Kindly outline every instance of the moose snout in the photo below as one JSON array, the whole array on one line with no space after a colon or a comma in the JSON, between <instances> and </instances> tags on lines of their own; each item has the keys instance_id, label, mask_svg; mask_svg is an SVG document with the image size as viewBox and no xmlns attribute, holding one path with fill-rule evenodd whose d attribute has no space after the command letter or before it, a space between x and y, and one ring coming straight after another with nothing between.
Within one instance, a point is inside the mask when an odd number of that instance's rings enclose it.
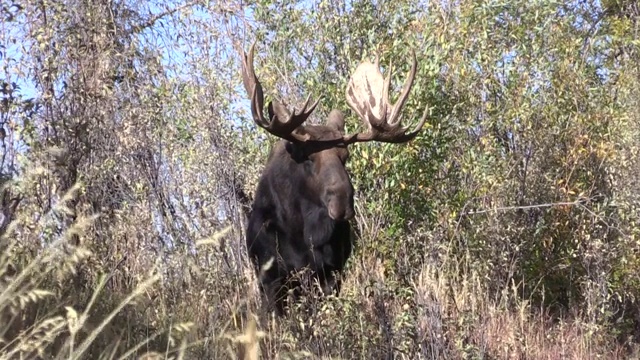
<instances>
[{"instance_id":1,"label":"moose snout","mask_svg":"<svg viewBox=\"0 0 640 360\"><path fill-rule=\"evenodd\" d=\"M354 217L354 191L344 166L337 157L326 162L324 168L327 172L321 175L323 187L321 199L327 210L329 217L335 221L342 221L349 220ZM330 163L334 167L329 167Z\"/></svg>"},{"instance_id":2,"label":"moose snout","mask_svg":"<svg viewBox=\"0 0 640 360\"><path fill-rule=\"evenodd\" d=\"M350 206L338 203L338 201L329 201L327 208L329 217L336 221L340 221L349 220L354 217L354 209Z\"/></svg>"}]
</instances>

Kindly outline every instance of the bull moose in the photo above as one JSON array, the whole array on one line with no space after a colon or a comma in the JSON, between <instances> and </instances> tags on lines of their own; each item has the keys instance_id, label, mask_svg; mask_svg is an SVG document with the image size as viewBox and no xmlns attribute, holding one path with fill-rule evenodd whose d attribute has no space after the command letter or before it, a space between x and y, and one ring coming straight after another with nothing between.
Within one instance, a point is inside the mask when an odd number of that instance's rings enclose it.
<instances>
[{"instance_id":1,"label":"bull moose","mask_svg":"<svg viewBox=\"0 0 640 360\"><path fill-rule=\"evenodd\" d=\"M344 135L345 118L340 110L332 109L324 125L302 125L318 105L319 99L310 105L310 95L300 111L290 110L278 101L268 103L268 118L264 113L263 88L256 75L253 66L255 41L247 53L242 51L242 76L244 85L250 100L253 119L258 126L281 139L272 149L256 190L247 226L246 241L249 256L254 265L259 281L261 294L268 310L280 315L284 313L288 291L293 290L295 297L299 296L301 283L292 276L303 269L308 270L308 279L318 282L324 295L340 291L339 277L352 251L352 233L349 221L354 215L354 190L345 166L349 157L348 145L358 142L376 141L391 143L403 143L414 139L427 119L427 110L413 131L401 126L400 114L413 84L416 72L416 58L414 52L412 66L396 104L391 104L388 96L391 74L390 66L385 79L381 74L377 56L374 64L367 60L360 63L351 77L346 90L347 102L367 127L366 132Z\"/></svg>"}]
</instances>

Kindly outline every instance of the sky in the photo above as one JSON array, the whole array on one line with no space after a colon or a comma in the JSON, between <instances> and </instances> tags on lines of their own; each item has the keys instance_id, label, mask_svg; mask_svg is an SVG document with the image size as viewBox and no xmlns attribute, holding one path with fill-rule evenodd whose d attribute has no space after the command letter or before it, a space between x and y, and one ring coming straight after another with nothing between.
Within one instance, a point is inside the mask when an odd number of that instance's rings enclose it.
<instances>
[{"instance_id":1,"label":"sky","mask_svg":"<svg viewBox=\"0 0 640 360\"><path fill-rule=\"evenodd\" d=\"M4 21L0 23L0 64L7 65L0 67L0 78L5 79L9 78L18 83L19 93L23 98L34 98L37 94L37 90L33 82L28 79L33 74L17 74L15 65L25 61L25 55L32 44L30 37L28 36L24 16L18 16L12 21ZM178 33L183 30L176 27L174 21L168 17L164 17L152 27L141 33L148 40L157 40L155 46L162 54L162 62L173 70L182 69L181 65L188 61L185 55L188 51L196 52L199 50L178 37ZM163 1L162 6L154 2L147 3L148 15L143 10L141 15L145 20L172 8L180 6L184 2L179 1L167 3ZM189 17L191 21L214 22L206 12L196 7L189 7ZM173 72L175 76L185 78L189 76L188 69L183 72ZM240 15L250 19L252 15L248 8ZM173 41L169 44L163 43L162 39L168 37ZM162 33L162 38L153 33ZM236 54L227 54L232 57ZM172 16L180 16L178 13Z\"/></svg>"}]
</instances>

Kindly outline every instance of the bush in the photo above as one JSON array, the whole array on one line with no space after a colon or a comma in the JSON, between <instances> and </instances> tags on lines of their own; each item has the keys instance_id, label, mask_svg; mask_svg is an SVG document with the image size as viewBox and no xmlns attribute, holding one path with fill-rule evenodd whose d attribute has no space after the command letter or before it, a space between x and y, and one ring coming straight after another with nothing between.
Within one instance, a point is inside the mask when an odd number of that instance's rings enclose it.
<instances>
[{"instance_id":1,"label":"bush","mask_svg":"<svg viewBox=\"0 0 640 360\"><path fill-rule=\"evenodd\" d=\"M634 2L474 1L427 3L415 1L296 2L263 0L255 2L202 3L88 2L74 1L6 4L1 10L7 24L0 29L0 139L0 235L3 251L0 260L0 357L5 358L268 358L344 357L349 358L613 358L634 356L640 337L636 299L640 295L638 167L638 10ZM267 96L297 105L308 95L324 98L309 122L321 121L333 107L345 110L349 132L360 128L343 95L351 72L362 58L379 54L384 73L393 62L392 102L408 70L410 50L415 50L419 64L417 78L403 114L403 123L411 126L427 107L430 118L418 137L407 145L361 144L352 146L349 167L356 190L358 245L349 263L341 296L309 300L311 315L300 308L279 322L261 316L253 272L246 259L243 235L246 212L273 138L255 128L240 84L237 47L258 39L256 66Z\"/></svg>"}]
</instances>

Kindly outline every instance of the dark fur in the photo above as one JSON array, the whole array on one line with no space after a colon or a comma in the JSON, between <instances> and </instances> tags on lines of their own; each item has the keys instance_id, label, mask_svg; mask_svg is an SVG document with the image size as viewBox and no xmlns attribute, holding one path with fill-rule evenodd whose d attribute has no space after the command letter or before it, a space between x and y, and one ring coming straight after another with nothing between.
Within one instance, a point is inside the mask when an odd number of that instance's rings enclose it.
<instances>
[{"instance_id":1,"label":"dark fur","mask_svg":"<svg viewBox=\"0 0 640 360\"><path fill-rule=\"evenodd\" d=\"M293 288L295 296L300 294L300 282L292 279L292 274L307 267L310 272L307 279L318 280L325 295L340 290L340 282L333 273L342 271L352 250L352 230L347 219L335 220L330 217L326 205L327 196L344 205L349 215L353 216L353 188L344 166L348 153L346 148L312 149L312 145L303 145L280 141L271 152L267 165L259 182L247 228L247 241L248 253L257 271L261 292L269 310L275 310L279 315L283 314L286 306L287 291ZM260 271L272 257L274 261L266 271ZM338 189L337 195L326 195L328 190L331 194L337 193L333 189Z\"/></svg>"}]
</instances>

